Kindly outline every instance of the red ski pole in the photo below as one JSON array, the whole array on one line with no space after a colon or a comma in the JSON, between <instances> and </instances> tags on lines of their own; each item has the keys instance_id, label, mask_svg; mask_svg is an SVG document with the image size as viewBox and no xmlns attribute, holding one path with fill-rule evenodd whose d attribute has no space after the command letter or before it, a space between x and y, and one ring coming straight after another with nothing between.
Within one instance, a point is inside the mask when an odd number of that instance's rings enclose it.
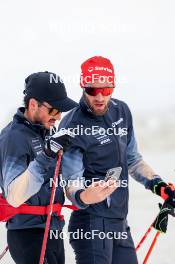
<instances>
[{"instance_id":1,"label":"red ski pole","mask_svg":"<svg viewBox=\"0 0 175 264\"><path fill-rule=\"evenodd\" d=\"M139 249L147 237L150 232L151 232L153 225L152 223L142 238L138 244L136 248L136 251Z\"/></svg>"},{"instance_id":2,"label":"red ski pole","mask_svg":"<svg viewBox=\"0 0 175 264\"><path fill-rule=\"evenodd\" d=\"M6 247L2 253L0 255L0 261L2 259L8 250L9 249L7 245Z\"/></svg>"},{"instance_id":3,"label":"red ski pole","mask_svg":"<svg viewBox=\"0 0 175 264\"><path fill-rule=\"evenodd\" d=\"M43 264L44 260L45 254L47 243L48 235L50 227L51 218L52 214L54 201L55 197L56 188L57 180L59 173L61 161L62 154L59 153L58 156L57 164L56 165L54 177L53 181L53 185L52 187L50 200L49 209L48 211L46 223L44 235L42 246L40 258L39 264Z\"/></svg>"},{"instance_id":4,"label":"red ski pole","mask_svg":"<svg viewBox=\"0 0 175 264\"><path fill-rule=\"evenodd\" d=\"M158 230L153 240L148 252L143 262L143 264L147 264L148 259L150 256L155 245L157 241L157 239L160 234L160 233Z\"/></svg>"}]
</instances>

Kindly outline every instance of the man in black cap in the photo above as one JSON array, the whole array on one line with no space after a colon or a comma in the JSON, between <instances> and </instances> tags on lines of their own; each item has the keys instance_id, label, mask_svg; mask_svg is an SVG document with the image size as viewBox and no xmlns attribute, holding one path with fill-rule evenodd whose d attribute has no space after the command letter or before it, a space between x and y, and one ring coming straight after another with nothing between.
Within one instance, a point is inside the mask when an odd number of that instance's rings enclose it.
<instances>
[{"instance_id":1,"label":"man in black cap","mask_svg":"<svg viewBox=\"0 0 175 264\"><path fill-rule=\"evenodd\" d=\"M77 106L75 102L68 98L64 84L56 74L47 72L39 72L30 75L25 79L24 102L25 107L19 108L13 119L13 121L3 129L0 135L0 186L6 199L11 206L17 207L25 203L29 205L41 206L45 206L49 204L51 190L50 183L50 177L53 179L57 153L61 150L65 151L69 144L71 137L68 132L63 134L58 133L46 140L47 131L61 118L61 112L65 112ZM7 222L7 239L10 253L16 264L38 264L40 255L46 219L46 216L26 214L28 215L16 215ZM58 263L62 264L65 262L63 241L58 235L58 239L48 240L45 258L45 263L54 264ZM57 214L52 216L50 229L61 231L64 223ZM57 186L54 203L64 204L64 194L61 186Z\"/></svg>"}]
</instances>

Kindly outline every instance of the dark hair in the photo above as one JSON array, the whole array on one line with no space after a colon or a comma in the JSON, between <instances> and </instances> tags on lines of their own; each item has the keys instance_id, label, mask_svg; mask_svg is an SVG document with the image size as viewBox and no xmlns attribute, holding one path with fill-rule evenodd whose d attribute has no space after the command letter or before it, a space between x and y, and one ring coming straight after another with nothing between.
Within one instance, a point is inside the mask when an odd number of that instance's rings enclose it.
<instances>
[{"instance_id":1,"label":"dark hair","mask_svg":"<svg viewBox=\"0 0 175 264\"><path fill-rule=\"evenodd\" d=\"M29 102L31 98L31 97L27 95L25 95L23 99L24 106L27 110L29 106Z\"/></svg>"},{"instance_id":2,"label":"dark hair","mask_svg":"<svg viewBox=\"0 0 175 264\"><path fill-rule=\"evenodd\" d=\"M25 95L23 99L23 102L25 109L28 109L29 105L30 98L31 100L33 97L26 95ZM44 101L40 101L40 103L38 100L38 106L41 106L43 102Z\"/></svg>"}]
</instances>

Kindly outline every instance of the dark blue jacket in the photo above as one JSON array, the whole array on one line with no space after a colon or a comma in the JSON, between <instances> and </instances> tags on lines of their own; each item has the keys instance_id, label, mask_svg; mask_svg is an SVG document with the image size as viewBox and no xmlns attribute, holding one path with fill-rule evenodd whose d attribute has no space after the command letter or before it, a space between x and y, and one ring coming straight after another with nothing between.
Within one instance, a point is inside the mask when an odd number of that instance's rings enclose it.
<instances>
[{"instance_id":1,"label":"dark blue jacket","mask_svg":"<svg viewBox=\"0 0 175 264\"><path fill-rule=\"evenodd\" d=\"M24 112L24 108L20 108L10 124L1 131L0 138L0 186L5 196L7 196L8 187L10 183L27 169L30 171L33 182L31 179L31 185L28 191L35 194L25 202L30 205L49 205L51 190L50 183L50 178L53 178L56 161L52 158L48 158L43 152L44 141L46 135L46 131L43 126L37 124L33 124L26 119L23 114ZM7 222L7 229L43 228L45 228L46 216L22 215L17 215ZM62 229L64 222L59 220L58 216L52 216L51 229ZM59 186L56 191L56 195L55 202L64 203L64 194L62 188Z\"/></svg>"},{"instance_id":2,"label":"dark blue jacket","mask_svg":"<svg viewBox=\"0 0 175 264\"><path fill-rule=\"evenodd\" d=\"M135 140L131 113L126 103L119 100L113 99L110 100L108 111L103 116L95 116L86 103L82 96L79 107L71 111L61 122L60 129L67 128L72 129L72 132L76 132L78 128L81 135L76 136L70 149L64 154L62 164L62 170L63 178L69 183L78 180L81 182L86 180L86 186L88 179L89 183L94 178L104 180L107 173L111 168L122 167L122 170L120 180L121 187L114 191L110 198L110 206L108 206L106 200L102 202L85 207L78 198L77 201L77 190L82 188L82 186L74 189L68 188L68 196L71 201L83 210L80 211L100 216L123 219L126 218L128 211L128 198L129 200L128 187L129 182L128 175L128 166L137 166L142 160L142 156L138 153L136 140ZM133 177L147 188L151 187L149 179L145 175L141 175L137 170ZM86 128L91 128L96 126L97 132L92 135L92 133L88 135L82 132L81 130L91 132ZM108 132L101 135L99 129L107 131L110 128Z\"/></svg>"}]
</instances>

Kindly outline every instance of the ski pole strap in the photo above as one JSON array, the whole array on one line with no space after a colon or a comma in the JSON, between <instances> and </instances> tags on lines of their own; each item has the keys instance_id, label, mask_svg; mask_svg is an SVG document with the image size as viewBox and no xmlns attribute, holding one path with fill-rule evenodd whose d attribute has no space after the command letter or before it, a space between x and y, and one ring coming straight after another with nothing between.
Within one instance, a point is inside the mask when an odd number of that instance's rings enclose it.
<instances>
[{"instance_id":1,"label":"ski pole strap","mask_svg":"<svg viewBox=\"0 0 175 264\"><path fill-rule=\"evenodd\" d=\"M75 211L79 210L76 206L72 205L63 205L62 207L68 208L69 209Z\"/></svg>"},{"instance_id":2,"label":"ski pole strap","mask_svg":"<svg viewBox=\"0 0 175 264\"><path fill-rule=\"evenodd\" d=\"M49 210L49 206L33 206L23 205L19 207L18 213L21 214L25 214L42 215L47 215ZM53 213L57 213L55 214L60 215L61 209L62 208L61 204L57 203L53 205Z\"/></svg>"},{"instance_id":3,"label":"ski pole strap","mask_svg":"<svg viewBox=\"0 0 175 264\"><path fill-rule=\"evenodd\" d=\"M44 206L34 206L26 205L22 205L19 209L19 214L25 214L42 215L46 215L48 214L50 209L50 205ZM52 209L52 213L56 213L59 217L60 216L62 208L65 207L72 210L78 210L75 206L71 205L62 205L58 203L54 204L53 203Z\"/></svg>"},{"instance_id":4,"label":"ski pole strap","mask_svg":"<svg viewBox=\"0 0 175 264\"><path fill-rule=\"evenodd\" d=\"M34 206L26 204L24 204L16 208L8 204L8 203L5 198L4 199L1 193L0 195L0 221L6 222L7 221L11 218L18 214L22 214L41 215L46 215L49 213L50 209L50 205L44 206ZM63 207L65 207L72 210L79 210L73 205L61 205L60 203L56 203L52 205L52 213L54 213L61 218L61 220L65 218L61 215L61 211Z\"/></svg>"}]
</instances>

